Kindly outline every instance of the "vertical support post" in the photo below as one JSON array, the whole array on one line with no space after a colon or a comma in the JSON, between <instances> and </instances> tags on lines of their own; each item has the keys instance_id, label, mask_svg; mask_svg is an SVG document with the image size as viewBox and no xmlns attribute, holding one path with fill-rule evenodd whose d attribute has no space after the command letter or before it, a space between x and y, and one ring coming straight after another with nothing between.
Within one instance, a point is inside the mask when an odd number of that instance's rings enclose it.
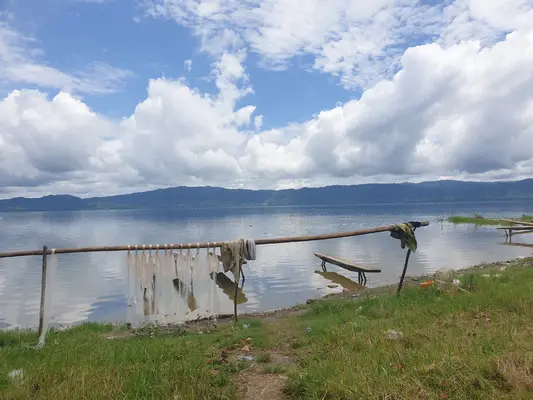
<instances>
[{"instance_id":1,"label":"vertical support post","mask_svg":"<svg viewBox=\"0 0 533 400\"><path fill-rule=\"evenodd\" d=\"M245 281L245 276L242 268L241 266L241 270L242 280L241 289L243 289Z\"/></svg>"},{"instance_id":2,"label":"vertical support post","mask_svg":"<svg viewBox=\"0 0 533 400\"><path fill-rule=\"evenodd\" d=\"M44 322L45 304L46 290L47 268L47 250L48 250L47 246L43 246L42 265L41 289L40 307L39 322L38 333L39 337L42 334Z\"/></svg>"},{"instance_id":3,"label":"vertical support post","mask_svg":"<svg viewBox=\"0 0 533 400\"><path fill-rule=\"evenodd\" d=\"M239 260L239 262L238 266L239 270L235 277L235 282L234 297L233 302L234 300L234 323L236 324L238 321L237 304L238 306L237 299L239 286L240 276L242 265Z\"/></svg>"},{"instance_id":4,"label":"vertical support post","mask_svg":"<svg viewBox=\"0 0 533 400\"><path fill-rule=\"evenodd\" d=\"M403 270L399 284L397 291L397 295L398 297L402 288L406 273L408 265L409 258L412 250L408 249L406 256L405 262Z\"/></svg>"}]
</instances>

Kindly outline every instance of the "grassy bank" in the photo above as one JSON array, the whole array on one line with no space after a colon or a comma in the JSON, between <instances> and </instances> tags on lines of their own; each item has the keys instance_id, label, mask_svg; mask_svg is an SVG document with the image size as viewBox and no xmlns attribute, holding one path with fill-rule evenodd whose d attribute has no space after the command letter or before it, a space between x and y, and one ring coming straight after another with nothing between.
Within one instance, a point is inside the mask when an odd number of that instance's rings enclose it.
<instances>
[{"instance_id":1,"label":"grassy bank","mask_svg":"<svg viewBox=\"0 0 533 400\"><path fill-rule=\"evenodd\" d=\"M531 399L533 393L533 258L462 272L467 293L460 291L440 291L434 288L407 287L401 297L360 295L343 300L325 300L312 303L303 311L241 321L236 327L220 326L210 332L192 333L177 329L167 332L144 330L136 333L108 326L89 324L70 330L50 334L45 348L40 350L27 348L37 340L32 333L0 333L0 398L5 399L208 399L410 399ZM21 368L25 375L17 381L7 378L8 372ZM238 356L253 356L255 361L239 361ZM389 330L401 332L400 339L391 334Z\"/></svg>"},{"instance_id":2,"label":"grassy bank","mask_svg":"<svg viewBox=\"0 0 533 400\"><path fill-rule=\"evenodd\" d=\"M512 224L508 222L502 221L500 219L486 218L478 214L473 215L475 216L451 216L448 218L448 222L456 224L473 224L481 226L485 225L488 226L511 226ZM533 222L533 216L527 215L523 215L522 217L516 218L510 218L517 221L528 222Z\"/></svg>"}]
</instances>

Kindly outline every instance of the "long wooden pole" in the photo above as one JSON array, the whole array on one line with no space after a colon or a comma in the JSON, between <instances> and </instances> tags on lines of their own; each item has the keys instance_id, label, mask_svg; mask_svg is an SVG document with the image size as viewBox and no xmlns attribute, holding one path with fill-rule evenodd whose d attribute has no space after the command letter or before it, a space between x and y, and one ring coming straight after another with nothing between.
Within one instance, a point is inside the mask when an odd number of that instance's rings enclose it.
<instances>
[{"instance_id":1,"label":"long wooden pole","mask_svg":"<svg viewBox=\"0 0 533 400\"><path fill-rule=\"evenodd\" d=\"M520 231L533 230L533 226L514 226L510 227L501 227L495 228L498 230L515 230Z\"/></svg>"},{"instance_id":2,"label":"long wooden pole","mask_svg":"<svg viewBox=\"0 0 533 400\"><path fill-rule=\"evenodd\" d=\"M533 222L528 222L515 220L509 219L500 218L501 221L510 223L518 225L522 225L531 226L533 227Z\"/></svg>"},{"instance_id":3,"label":"long wooden pole","mask_svg":"<svg viewBox=\"0 0 533 400\"><path fill-rule=\"evenodd\" d=\"M529 230L524 230L516 232L513 233L513 235L527 234L532 233L533 233L533 228Z\"/></svg>"},{"instance_id":4,"label":"long wooden pole","mask_svg":"<svg viewBox=\"0 0 533 400\"><path fill-rule=\"evenodd\" d=\"M61 248L53 250L55 254L81 253L92 252L108 252L138 250L191 249L220 247L226 242L220 241L218 242L211 242L179 244L161 244L139 245L98 246L78 248ZM354 231L315 235L259 239L255 240L255 245L264 245L325 240L365 235L374 233L385 232L394 230L394 225L380 227L358 230ZM0 253L0 258L6 258L26 256L34 256L46 254L52 254L50 249L37 250L20 251ZM418 226L428 226L430 222L424 221Z\"/></svg>"},{"instance_id":5,"label":"long wooden pole","mask_svg":"<svg viewBox=\"0 0 533 400\"><path fill-rule=\"evenodd\" d=\"M42 255L42 268L41 287L40 310L39 319L38 336L40 337L43 330L44 321L45 305L46 294L47 262L47 246L43 246Z\"/></svg>"}]
</instances>

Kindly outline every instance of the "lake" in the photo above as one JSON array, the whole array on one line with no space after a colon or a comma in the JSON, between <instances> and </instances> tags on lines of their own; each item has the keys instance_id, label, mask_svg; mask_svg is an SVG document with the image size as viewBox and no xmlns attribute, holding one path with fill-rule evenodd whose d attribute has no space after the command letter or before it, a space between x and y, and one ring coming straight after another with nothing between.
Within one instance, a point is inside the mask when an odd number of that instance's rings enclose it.
<instances>
[{"instance_id":1,"label":"lake","mask_svg":"<svg viewBox=\"0 0 533 400\"><path fill-rule=\"evenodd\" d=\"M44 245L54 248L131 244L193 243L241 238L250 239L330 233L382 226L413 220L430 220L430 226L417 229L418 251L411 256L408 275L419 275L443 268L462 268L477 264L531 255L533 248L504 245L504 234L493 227L476 227L472 225L455 225L438 221L438 217L455 214L472 215L477 212L489 217L510 217L533 213L533 202L494 202L490 203L456 203L401 205L375 205L344 207L287 207L175 210L152 210L0 213L0 251L40 249ZM380 274L367 274L368 286L396 283L402 270L405 254L398 241L391 238L387 232L364 236L323 241L261 246L257 248L257 259L245 265L246 280L238 312L250 312L290 306L343 289L327 287L338 278L346 277L357 282L357 274L331 266L329 279L315 272L320 270L320 262L312 252L321 252L352 260L363 266L381 268ZM127 314L127 283L126 252L112 253L86 253L57 255L54 322L69 324L84 321L125 321ZM41 273L41 257L0 259L0 328L37 326L38 321ZM218 294L222 313L232 313L232 302L221 287ZM516 243L533 243L533 235L518 235L512 239Z\"/></svg>"}]
</instances>

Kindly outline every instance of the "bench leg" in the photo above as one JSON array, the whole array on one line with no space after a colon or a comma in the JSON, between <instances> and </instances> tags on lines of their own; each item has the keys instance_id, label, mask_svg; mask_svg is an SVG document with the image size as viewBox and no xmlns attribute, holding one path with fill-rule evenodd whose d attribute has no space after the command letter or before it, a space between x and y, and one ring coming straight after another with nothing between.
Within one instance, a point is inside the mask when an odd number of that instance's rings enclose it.
<instances>
[{"instance_id":1,"label":"bench leg","mask_svg":"<svg viewBox=\"0 0 533 400\"><path fill-rule=\"evenodd\" d=\"M321 265L323 272L327 272L326 267L326 262L324 261L322 261Z\"/></svg>"},{"instance_id":2,"label":"bench leg","mask_svg":"<svg viewBox=\"0 0 533 400\"><path fill-rule=\"evenodd\" d=\"M365 272L362 272L363 284L365 286L366 286L367 280Z\"/></svg>"}]
</instances>

